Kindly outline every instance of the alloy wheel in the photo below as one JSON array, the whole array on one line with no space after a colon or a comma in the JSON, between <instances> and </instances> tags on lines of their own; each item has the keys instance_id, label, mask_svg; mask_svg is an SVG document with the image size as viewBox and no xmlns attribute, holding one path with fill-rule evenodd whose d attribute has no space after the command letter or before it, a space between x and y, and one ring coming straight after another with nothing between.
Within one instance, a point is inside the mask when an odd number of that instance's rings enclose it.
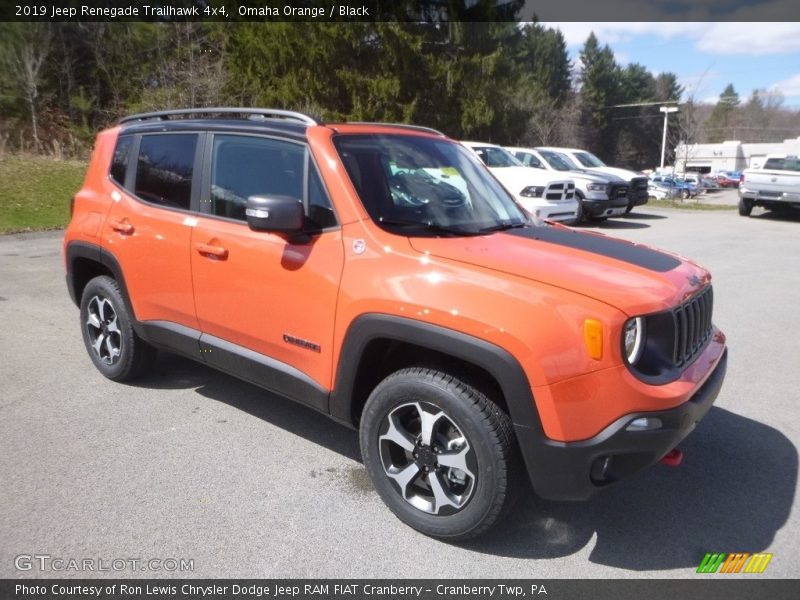
<instances>
[{"instance_id":1,"label":"alloy wheel","mask_svg":"<svg viewBox=\"0 0 800 600\"><path fill-rule=\"evenodd\" d=\"M463 509L469 501L476 486L477 462L474 451L458 425L443 411L434 405L423 402L412 402L395 407L385 418L379 437L379 451L384 471L406 502L425 513L443 516L453 514Z\"/></svg>"},{"instance_id":2,"label":"alloy wheel","mask_svg":"<svg viewBox=\"0 0 800 600\"><path fill-rule=\"evenodd\" d=\"M87 306L87 315L86 326L91 347L99 359L108 365L112 365L121 357L122 335L118 325L117 314L112 304L107 298L96 295L92 297Z\"/></svg>"}]
</instances>

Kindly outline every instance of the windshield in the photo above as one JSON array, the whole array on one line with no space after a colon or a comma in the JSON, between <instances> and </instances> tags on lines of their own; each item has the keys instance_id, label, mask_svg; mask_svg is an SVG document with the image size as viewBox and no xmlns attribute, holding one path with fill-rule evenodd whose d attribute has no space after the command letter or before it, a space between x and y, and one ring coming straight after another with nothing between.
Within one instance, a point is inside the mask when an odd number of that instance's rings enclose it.
<instances>
[{"instance_id":1,"label":"windshield","mask_svg":"<svg viewBox=\"0 0 800 600\"><path fill-rule=\"evenodd\" d=\"M451 141L406 135L371 135L339 135L334 138L334 143L350 178L371 219L382 227L395 233L420 236L439 235L472 235L529 224L528 217L503 187L487 172L467 149Z\"/></svg>"},{"instance_id":2,"label":"windshield","mask_svg":"<svg viewBox=\"0 0 800 600\"><path fill-rule=\"evenodd\" d=\"M573 153L580 162L584 167L591 168L595 168L602 167L606 166L601 160L589 152L583 151Z\"/></svg>"},{"instance_id":3,"label":"windshield","mask_svg":"<svg viewBox=\"0 0 800 600\"><path fill-rule=\"evenodd\" d=\"M568 171L579 168L579 167L572 162L566 155L551 151L546 151L540 150L539 153L547 162L550 166L559 171Z\"/></svg>"},{"instance_id":4,"label":"windshield","mask_svg":"<svg viewBox=\"0 0 800 600\"><path fill-rule=\"evenodd\" d=\"M488 146L486 147L473 147L474 151L487 166L493 168L498 167L525 166L508 151L498 147Z\"/></svg>"}]
</instances>

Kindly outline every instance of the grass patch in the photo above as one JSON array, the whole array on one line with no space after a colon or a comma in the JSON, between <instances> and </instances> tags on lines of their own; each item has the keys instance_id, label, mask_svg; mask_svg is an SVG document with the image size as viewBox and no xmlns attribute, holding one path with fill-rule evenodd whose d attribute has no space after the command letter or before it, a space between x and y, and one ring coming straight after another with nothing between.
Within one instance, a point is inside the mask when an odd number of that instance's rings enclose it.
<instances>
[{"instance_id":1,"label":"grass patch","mask_svg":"<svg viewBox=\"0 0 800 600\"><path fill-rule=\"evenodd\" d=\"M683 201L676 201L650 198L646 206L650 206L664 208L670 208L682 210L711 211L725 211L736 210L737 206L733 205L719 204L709 204L701 203L691 199Z\"/></svg>"},{"instance_id":2,"label":"grass patch","mask_svg":"<svg viewBox=\"0 0 800 600\"><path fill-rule=\"evenodd\" d=\"M81 187L87 166L87 162L60 160L43 157L4 156L0 160L0 233L41 230L62 228L68 224L70 199Z\"/></svg>"}]
</instances>

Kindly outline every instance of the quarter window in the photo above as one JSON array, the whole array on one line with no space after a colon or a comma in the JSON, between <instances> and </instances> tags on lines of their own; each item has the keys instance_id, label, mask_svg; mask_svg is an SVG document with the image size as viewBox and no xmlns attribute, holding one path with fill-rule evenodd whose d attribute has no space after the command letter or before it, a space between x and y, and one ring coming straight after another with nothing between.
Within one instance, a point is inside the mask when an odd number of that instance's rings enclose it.
<instances>
[{"instance_id":1,"label":"quarter window","mask_svg":"<svg viewBox=\"0 0 800 600\"><path fill-rule=\"evenodd\" d=\"M192 177L198 136L194 134L159 134L157 135L144 135L141 139L137 167L134 193L142 199L153 203L175 208L190 209Z\"/></svg>"},{"instance_id":2,"label":"quarter window","mask_svg":"<svg viewBox=\"0 0 800 600\"><path fill-rule=\"evenodd\" d=\"M321 229L331 227L336 225L336 220L332 205L322 184L320 176L315 166L311 163L309 173L309 197L307 214L311 227Z\"/></svg>"}]
</instances>

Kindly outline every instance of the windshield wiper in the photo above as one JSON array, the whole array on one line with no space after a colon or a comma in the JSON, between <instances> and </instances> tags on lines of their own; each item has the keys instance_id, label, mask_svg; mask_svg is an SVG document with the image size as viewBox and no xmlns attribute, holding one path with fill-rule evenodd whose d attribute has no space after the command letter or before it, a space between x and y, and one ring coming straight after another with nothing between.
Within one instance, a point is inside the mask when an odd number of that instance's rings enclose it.
<instances>
[{"instance_id":1,"label":"windshield wiper","mask_svg":"<svg viewBox=\"0 0 800 600\"><path fill-rule=\"evenodd\" d=\"M382 225L405 227L415 227L423 229L430 232L464 236L476 235L480 235L480 231L473 231L449 227L441 225L428 221L422 221L395 219L391 219L379 218L378 223Z\"/></svg>"},{"instance_id":2,"label":"windshield wiper","mask_svg":"<svg viewBox=\"0 0 800 600\"><path fill-rule=\"evenodd\" d=\"M526 226L526 222L503 222L490 226L482 228L477 231L480 233L487 233L499 231L504 231L510 229L517 228L521 228Z\"/></svg>"}]
</instances>

